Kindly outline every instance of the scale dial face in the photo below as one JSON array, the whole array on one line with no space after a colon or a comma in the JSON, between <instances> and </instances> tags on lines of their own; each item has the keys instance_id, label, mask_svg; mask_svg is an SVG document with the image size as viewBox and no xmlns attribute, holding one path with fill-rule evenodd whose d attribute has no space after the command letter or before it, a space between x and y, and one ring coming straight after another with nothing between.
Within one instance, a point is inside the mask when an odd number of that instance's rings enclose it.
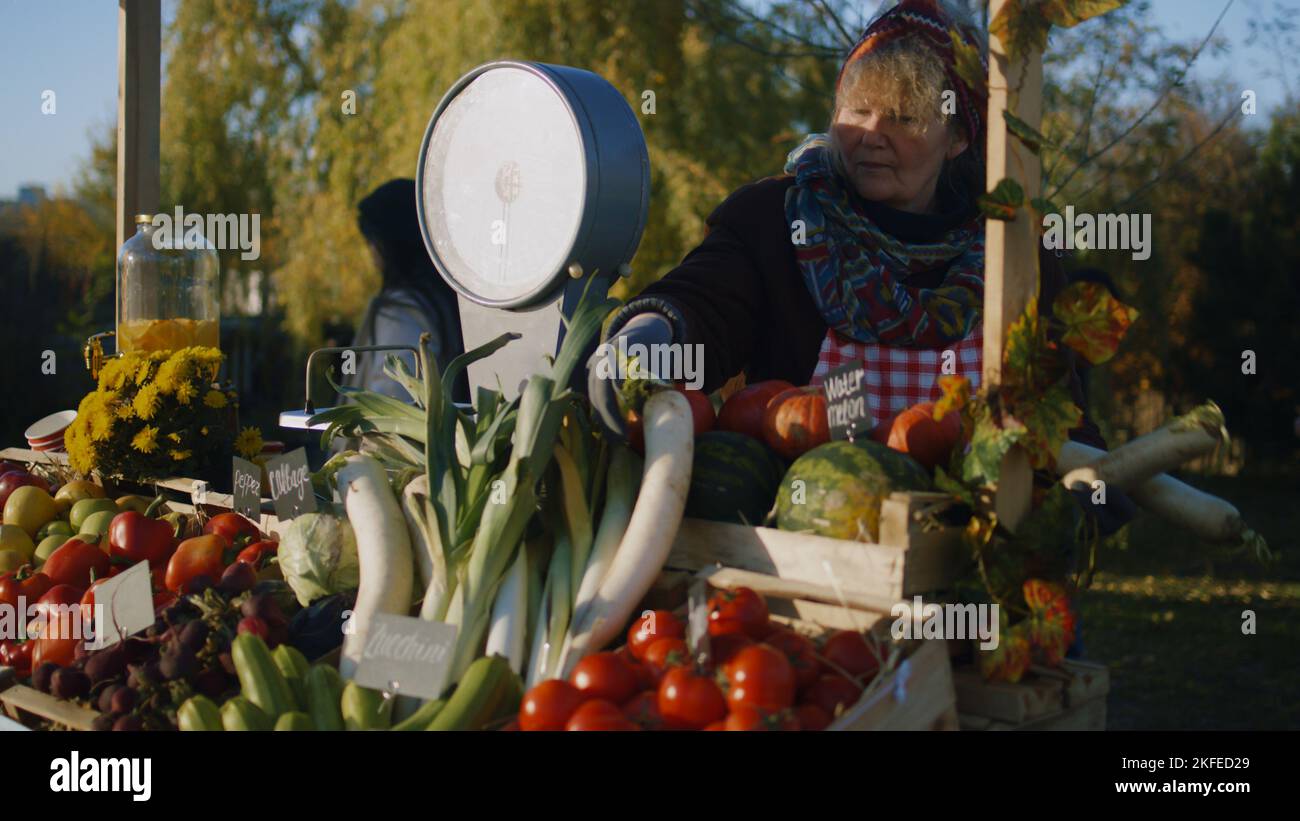
<instances>
[{"instance_id":1,"label":"scale dial face","mask_svg":"<svg viewBox=\"0 0 1300 821\"><path fill-rule=\"evenodd\" d=\"M582 218L586 191L586 156L578 127L567 102L547 81L525 69L507 66L490 69L476 77L447 104L433 126L423 158L422 198L424 223L440 268L466 296L483 304L513 303L535 295L565 277Z\"/></svg>"}]
</instances>

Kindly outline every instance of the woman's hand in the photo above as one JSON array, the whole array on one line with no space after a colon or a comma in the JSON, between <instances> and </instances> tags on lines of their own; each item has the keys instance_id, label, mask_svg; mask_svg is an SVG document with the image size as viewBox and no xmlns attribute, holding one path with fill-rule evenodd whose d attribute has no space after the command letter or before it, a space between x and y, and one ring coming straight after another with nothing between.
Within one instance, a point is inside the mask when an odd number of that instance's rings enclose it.
<instances>
[{"instance_id":1,"label":"woman's hand","mask_svg":"<svg viewBox=\"0 0 1300 821\"><path fill-rule=\"evenodd\" d=\"M626 364L620 356L620 350L630 350L636 345L650 346L671 344L673 340L673 327L668 318L658 313L649 312L635 315L612 336L597 348L588 361L588 396L605 429L622 440L627 438L627 428L618 400L618 393L628 375L625 371ZM657 357L649 356L642 364L646 376L657 378L654 368Z\"/></svg>"}]
</instances>

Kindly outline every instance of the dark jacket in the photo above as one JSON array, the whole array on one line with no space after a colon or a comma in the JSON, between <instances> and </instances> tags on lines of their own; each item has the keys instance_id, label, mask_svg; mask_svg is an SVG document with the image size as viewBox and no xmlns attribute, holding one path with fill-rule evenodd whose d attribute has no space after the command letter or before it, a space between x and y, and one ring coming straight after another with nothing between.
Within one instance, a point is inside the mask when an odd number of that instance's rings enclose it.
<instances>
[{"instance_id":1,"label":"dark jacket","mask_svg":"<svg viewBox=\"0 0 1300 821\"><path fill-rule=\"evenodd\" d=\"M748 383L778 378L802 386L810 381L827 328L798 268L785 211L785 194L794 181L792 176L771 177L740 187L707 217L708 233L702 243L686 255L683 262L628 303L611 322L607 335L613 335L630 316L647 311L663 312L675 325L675 342L703 345L704 391L713 391L743 370ZM869 203L873 218L887 231L909 241L923 240L927 225L938 234L954 221L949 217L917 217ZM1059 260L1052 252L1040 251L1040 314L1046 316L1055 297L1067 282ZM1070 381L1074 400L1085 412L1083 424L1069 434L1073 440L1105 449L1105 442L1087 414L1086 402L1071 352L1065 354L1071 358ZM908 284L934 288L942 278L943 270L915 274Z\"/></svg>"}]
</instances>

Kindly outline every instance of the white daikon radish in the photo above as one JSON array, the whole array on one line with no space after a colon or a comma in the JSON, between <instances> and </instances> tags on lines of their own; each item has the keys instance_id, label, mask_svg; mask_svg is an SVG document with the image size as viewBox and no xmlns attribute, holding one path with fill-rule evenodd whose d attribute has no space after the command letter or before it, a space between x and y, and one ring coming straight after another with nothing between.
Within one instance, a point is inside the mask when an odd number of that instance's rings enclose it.
<instances>
[{"instance_id":1,"label":"white daikon radish","mask_svg":"<svg viewBox=\"0 0 1300 821\"><path fill-rule=\"evenodd\" d=\"M407 615L411 606L414 577L414 565L406 522L380 462L368 455L359 454L348 457L334 477L356 538L360 570L360 581L352 618L353 632L347 637L340 662L340 672L344 679L351 679L359 662L365 635L375 613Z\"/></svg>"},{"instance_id":2,"label":"white daikon radish","mask_svg":"<svg viewBox=\"0 0 1300 821\"><path fill-rule=\"evenodd\" d=\"M623 539L594 600L584 613L581 622L575 621L569 630L573 637L570 658L579 658L604 646L619 633L660 572L669 554L680 525L689 490L694 442L691 410L685 395L674 390L660 390L647 400L642 411L646 455L640 491Z\"/></svg>"},{"instance_id":3,"label":"white daikon radish","mask_svg":"<svg viewBox=\"0 0 1300 821\"><path fill-rule=\"evenodd\" d=\"M1211 452L1222 439L1223 415L1214 403L1208 402L1155 431L1132 440L1107 453L1095 463L1072 470L1063 477L1062 482L1069 489L1091 489L1095 481L1102 481L1109 487L1127 490L1138 486L1148 479Z\"/></svg>"}]
</instances>

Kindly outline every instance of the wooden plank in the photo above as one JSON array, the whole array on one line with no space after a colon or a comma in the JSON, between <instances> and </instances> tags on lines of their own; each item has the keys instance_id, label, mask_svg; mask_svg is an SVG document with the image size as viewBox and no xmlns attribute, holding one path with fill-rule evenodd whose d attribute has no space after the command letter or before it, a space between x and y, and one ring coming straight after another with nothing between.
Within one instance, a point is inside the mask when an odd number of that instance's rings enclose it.
<instances>
[{"instance_id":1,"label":"wooden plank","mask_svg":"<svg viewBox=\"0 0 1300 821\"><path fill-rule=\"evenodd\" d=\"M684 518L665 566L695 571L719 565L817 584L829 584L833 578L843 591L882 600L896 600L950 586L959 569L953 548L959 536L950 533L951 544L943 538L926 539L912 548L841 540L768 528L760 528Z\"/></svg>"},{"instance_id":2,"label":"wooden plank","mask_svg":"<svg viewBox=\"0 0 1300 821\"><path fill-rule=\"evenodd\" d=\"M980 716L961 714L959 719L962 730L981 731L1104 731L1106 727L1106 702L1103 697L1017 725Z\"/></svg>"},{"instance_id":3,"label":"wooden plank","mask_svg":"<svg viewBox=\"0 0 1300 821\"><path fill-rule=\"evenodd\" d=\"M88 731L92 729L93 721L100 715L95 711L86 709L73 703L61 700L24 685L17 685L0 692L0 702L3 702L9 715L16 720L21 719L21 713L29 713L78 730Z\"/></svg>"},{"instance_id":4,"label":"wooden plank","mask_svg":"<svg viewBox=\"0 0 1300 821\"><path fill-rule=\"evenodd\" d=\"M1109 691L1109 671L1105 665L1082 661L1066 659L1061 666L1072 677L1064 692L1066 706L1078 705L1105 698Z\"/></svg>"},{"instance_id":5,"label":"wooden plank","mask_svg":"<svg viewBox=\"0 0 1300 821\"><path fill-rule=\"evenodd\" d=\"M988 90L986 189L991 190L1002 180L1009 177L1021 183L1026 199L1038 197L1041 191L1040 159L1007 130L1003 112L1009 111L1036 130L1042 123L1042 52L1033 52L1012 61L1007 58L1004 46L996 36L990 35ZM986 220L983 380L985 386L1000 384L1006 332L1038 292L1038 231L1029 209L1020 209L1013 221ZM1013 530L1029 511L1033 477L1026 452L1015 446L1003 460L995 503L1000 523ZM994 19L1004 5L1015 0L991 0L989 18Z\"/></svg>"},{"instance_id":6,"label":"wooden plank","mask_svg":"<svg viewBox=\"0 0 1300 821\"><path fill-rule=\"evenodd\" d=\"M898 669L881 681L880 686L835 720L827 729L834 731L857 730L927 730L946 722L955 704L953 681L947 651L942 641L922 641L916 651ZM897 685L901 676L906 676L901 689Z\"/></svg>"},{"instance_id":7,"label":"wooden plank","mask_svg":"<svg viewBox=\"0 0 1300 821\"><path fill-rule=\"evenodd\" d=\"M118 31L118 102L116 222L118 248L135 233L134 216L138 213L155 213L159 205L160 191L159 143L161 84L161 0L119 0Z\"/></svg>"},{"instance_id":8,"label":"wooden plank","mask_svg":"<svg viewBox=\"0 0 1300 821\"><path fill-rule=\"evenodd\" d=\"M848 591L841 597L833 587L792 579L783 578L730 567L721 567L702 570L699 575L716 588L727 589L747 587L764 596L772 596L785 599L802 599L880 613L889 613L895 605L904 603Z\"/></svg>"},{"instance_id":9,"label":"wooden plank","mask_svg":"<svg viewBox=\"0 0 1300 821\"><path fill-rule=\"evenodd\" d=\"M978 715L1013 724L1021 724L1031 719L1060 711L1064 703L1065 682L1054 678L1026 678L1015 684L984 681L978 672L969 668L955 671L953 675L959 711L964 714Z\"/></svg>"}]
</instances>

